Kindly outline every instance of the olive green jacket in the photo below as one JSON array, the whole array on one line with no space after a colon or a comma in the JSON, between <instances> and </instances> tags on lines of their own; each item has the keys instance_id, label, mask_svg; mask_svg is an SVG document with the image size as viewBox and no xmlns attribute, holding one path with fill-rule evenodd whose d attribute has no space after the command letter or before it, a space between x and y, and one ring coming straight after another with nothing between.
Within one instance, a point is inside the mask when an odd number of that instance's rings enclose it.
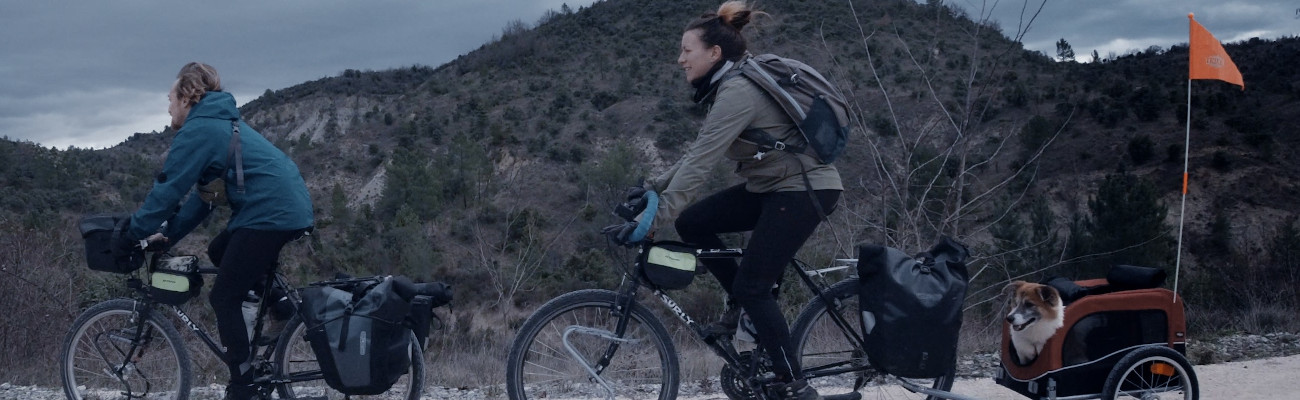
<instances>
[{"instance_id":1,"label":"olive green jacket","mask_svg":"<svg viewBox=\"0 0 1300 400\"><path fill-rule=\"evenodd\" d=\"M831 164L820 164L813 156L782 151L759 152L759 145L740 137L746 130L759 130L793 145L802 145L803 141L794 122L769 95L747 78L737 76L722 82L696 139L682 158L667 171L647 182L661 196L653 227L663 227L672 222L684 209L698 198L712 168L724 159L738 163L735 174L746 180L746 190L755 193L790 191L806 191L807 187L801 173L801 163L813 190L844 190L838 172Z\"/></svg>"}]
</instances>

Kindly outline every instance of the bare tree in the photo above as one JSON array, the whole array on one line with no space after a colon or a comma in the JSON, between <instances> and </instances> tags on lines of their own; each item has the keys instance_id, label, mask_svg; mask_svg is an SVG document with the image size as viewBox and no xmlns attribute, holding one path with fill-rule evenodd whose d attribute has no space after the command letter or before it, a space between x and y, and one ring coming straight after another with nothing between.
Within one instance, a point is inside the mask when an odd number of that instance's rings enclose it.
<instances>
[{"instance_id":1,"label":"bare tree","mask_svg":"<svg viewBox=\"0 0 1300 400\"><path fill-rule=\"evenodd\" d=\"M1001 33L990 17L998 2L984 3L972 24L952 24L966 17L963 11L933 1L926 6L935 18L933 32L928 38L915 27L903 29L887 18L868 24L849 1L860 36L866 64L875 90L865 93L847 93L860 117L857 127L876 167L871 179L845 183L867 198L846 203L839 220L850 227L849 243L872 242L915 251L929 246L940 235L952 236L984 251L977 251L974 264L977 274L991 272L1002 282L1022 272L1008 270L1003 258L1031 257L1061 259L1060 240L1051 232L1009 246L993 246L991 228L1006 218L1017 218L1032 197L1040 159L1067 127L1075 111L1067 102L1064 111L1038 101L1024 101L1020 107L1007 100L1016 96L1033 96L1018 75L1029 69L1017 67L1025 57L1021 41L1047 1L1025 1L1009 43L994 38ZM1026 124L1037 114L1057 115L1043 137L1026 140ZM902 69L877 61L880 54L902 55ZM951 45L952 36L942 37L942 33L960 25L962 44ZM907 79L897 77L904 73L920 82L920 90ZM880 117L871 118L871 108L884 111ZM1052 217L1034 216L1039 225ZM1025 108L1014 113L1002 113L1013 108ZM1060 227L1035 228L1053 232Z\"/></svg>"},{"instance_id":2,"label":"bare tree","mask_svg":"<svg viewBox=\"0 0 1300 400\"><path fill-rule=\"evenodd\" d=\"M535 278L544 264L550 251L578 217L576 213L548 238L544 237L547 230L539 228L538 213L534 210L512 208L506 212L506 219L501 232L488 232L482 224L475 224L472 229L475 239L475 248L470 251L478 257L477 266L486 272L490 279L489 286L498 294L494 305L503 305L502 310L509 309L516 295L530 284L536 282Z\"/></svg>"}]
</instances>

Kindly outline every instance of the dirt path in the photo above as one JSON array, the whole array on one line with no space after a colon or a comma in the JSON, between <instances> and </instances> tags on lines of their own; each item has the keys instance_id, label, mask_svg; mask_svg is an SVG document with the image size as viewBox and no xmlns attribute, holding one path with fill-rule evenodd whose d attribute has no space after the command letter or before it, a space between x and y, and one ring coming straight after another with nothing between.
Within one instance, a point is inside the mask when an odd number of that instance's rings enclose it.
<instances>
[{"instance_id":1,"label":"dirt path","mask_svg":"<svg viewBox=\"0 0 1300 400\"><path fill-rule=\"evenodd\" d=\"M1300 355L1293 356L1194 366L1193 369L1198 377L1201 399L1214 400L1225 399L1252 400L1300 398ZM997 384L990 377L979 379L960 379L954 383L953 393L985 400L1022 400L1026 398ZM712 395L680 397L684 400L726 400L725 396L720 393Z\"/></svg>"},{"instance_id":2,"label":"dirt path","mask_svg":"<svg viewBox=\"0 0 1300 400\"><path fill-rule=\"evenodd\" d=\"M1300 355L1194 366L1194 371L1198 377L1201 399L1214 400L1228 399L1241 400L1289 399L1300 398ZM1025 400L1022 396L998 385L990 378L960 379L954 384L954 393L983 400ZM0 400L57 400L65 398L58 388L14 386L3 382L0 386ZM481 390L460 391L435 390L428 387L422 399L442 399L475 400L500 398L500 395L487 395ZM202 400L219 399L221 395L221 388L218 384L194 389L190 399ZM716 393L707 395L680 396L681 400L727 400L724 394Z\"/></svg>"}]
</instances>

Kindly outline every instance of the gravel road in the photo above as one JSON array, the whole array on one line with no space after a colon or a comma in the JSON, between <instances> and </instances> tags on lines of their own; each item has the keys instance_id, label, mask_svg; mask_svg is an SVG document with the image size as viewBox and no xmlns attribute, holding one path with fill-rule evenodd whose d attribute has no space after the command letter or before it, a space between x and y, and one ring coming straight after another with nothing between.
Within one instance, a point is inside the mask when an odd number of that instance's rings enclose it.
<instances>
[{"instance_id":1,"label":"gravel road","mask_svg":"<svg viewBox=\"0 0 1300 400\"><path fill-rule=\"evenodd\" d=\"M1192 363L1200 384L1200 398L1209 400L1230 399L1243 400L1300 398L1300 352L1300 333L1276 333L1265 335L1237 335L1189 344L1188 357ZM952 392L985 400L999 400L1026 399L1018 394L994 383L991 375L997 368L997 354L977 354L963 359L959 366L959 377ZM422 399L431 400L446 399L467 400L497 399L504 396L501 387L464 389L429 387ZM15 385L8 383L0 383L0 400L64 400L62 392L57 388ZM223 391L221 385L210 385L193 389L191 396L192 400L213 400L222 398ZM725 394L697 392L687 385L683 385L680 400L726 400Z\"/></svg>"}]
</instances>

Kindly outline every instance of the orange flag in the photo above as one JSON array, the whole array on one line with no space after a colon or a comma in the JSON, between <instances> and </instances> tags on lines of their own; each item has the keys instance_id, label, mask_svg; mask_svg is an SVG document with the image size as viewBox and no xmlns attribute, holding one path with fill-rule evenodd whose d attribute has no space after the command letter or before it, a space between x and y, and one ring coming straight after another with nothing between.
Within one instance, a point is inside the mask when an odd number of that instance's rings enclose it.
<instances>
[{"instance_id":1,"label":"orange flag","mask_svg":"<svg viewBox=\"0 0 1300 400\"><path fill-rule=\"evenodd\" d=\"M1207 30L1193 19L1193 14L1189 13L1190 31L1189 79L1215 79L1238 85L1244 90L1244 83L1241 73L1226 52L1219 41Z\"/></svg>"}]
</instances>

